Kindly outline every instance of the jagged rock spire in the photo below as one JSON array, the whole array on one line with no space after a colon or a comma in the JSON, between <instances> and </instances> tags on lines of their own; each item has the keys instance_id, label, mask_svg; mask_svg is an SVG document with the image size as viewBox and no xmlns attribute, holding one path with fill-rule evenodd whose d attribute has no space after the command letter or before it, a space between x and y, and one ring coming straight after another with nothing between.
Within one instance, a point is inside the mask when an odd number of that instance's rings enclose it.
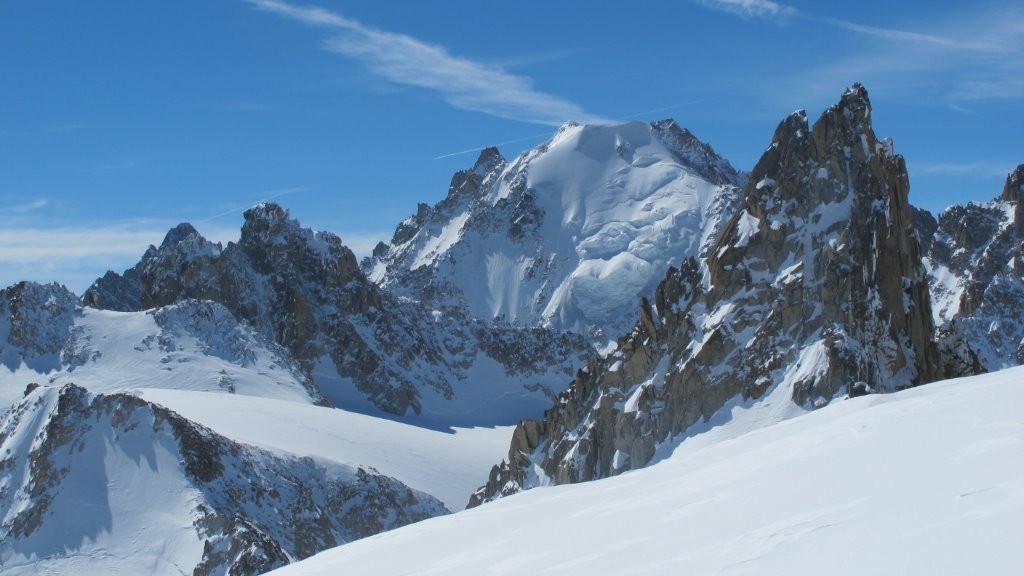
<instances>
[{"instance_id":1,"label":"jagged rock spire","mask_svg":"<svg viewBox=\"0 0 1024 576\"><path fill-rule=\"evenodd\" d=\"M1004 188L1002 199L1015 204L1014 212L1015 228L1016 233L1019 238L1024 238L1024 164L1019 164L1015 170L1008 175Z\"/></svg>"}]
</instances>

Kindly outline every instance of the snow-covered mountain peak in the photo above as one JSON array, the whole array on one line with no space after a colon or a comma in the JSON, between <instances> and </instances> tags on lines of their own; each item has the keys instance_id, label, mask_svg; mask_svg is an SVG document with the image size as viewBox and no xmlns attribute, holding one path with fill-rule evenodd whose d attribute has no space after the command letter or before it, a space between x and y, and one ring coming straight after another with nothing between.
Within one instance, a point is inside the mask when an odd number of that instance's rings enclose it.
<instances>
[{"instance_id":1,"label":"snow-covered mountain peak","mask_svg":"<svg viewBox=\"0 0 1024 576\"><path fill-rule=\"evenodd\" d=\"M525 413L538 414L550 397L561 390L586 347L581 338L573 334L534 333L503 323L491 323L426 309L384 292L362 273L354 255L335 234L304 229L284 208L268 202L247 210L240 239L220 251L195 256L189 244L196 236L148 251L137 265L122 275L107 275L90 288L90 303L123 302L132 310L166 307L194 301L187 311L209 319L193 324L201 332L221 322L221 316L233 316L287 352L298 365L299 378L316 400L368 412L381 411L446 425L456 423L493 425L518 420ZM220 349L231 356L231 347L197 347L209 355ZM198 304L202 301L217 302L219 307Z\"/></svg>"},{"instance_id":2,"label":"snow-covered mountain peak","mask_svg":"<svg viewBox=\"0 0 1024 576\"><path fill-rule=\"evenodd\" d=\"M238 243L247 254L265 256L275 255L281 256L285 253L290 253L294 256L301 254L304 259L333 261L343 270L354 270L358 268L354 254L343 243L340 237L330 232L312 230L304 227L296 220L290 217L288 210L275 203L261 203L245 211L243 225Z\"/></svg>"},{"instance_id":3,"label":"snow-covered mountain peak","mask_svg":"<svg viewBox=\"0 0 1024 576\"><path fill-rule=\"evenodd\" d=\"M952 206L942 212L934 226L923 230L922 234L930 233L927 263L931 280L931 293L935 308L935 323L941 327L945 346L962 364L978 366L986 370L997 370L1024 362L1024 329L1019 322L1006 320L1006 311L1024 309L1024 217L1024 165L1020 165L1008 176L1001 195L992 201Z\"/></svg>"},{"instance_id":4,"label":"snow-covered mountain peak","mask_svg":"<svg viewBox=\"0 0 1024 576\"><path fill-rule=\"evenodd\" d=\"M477 176L482 177L496 168L505 162L504 158L497 147L492 146L486 148L481 151L471 171Z\"/></svg>"},{"instance_id":5,"label":"snow-covered mountain peak","mask_svg":"<svg viewBox=\"0 0 1024 576\"><path fill-rule=\"evenodd\" d=\"M390 290L438 308L466 310L470 315L588 332L600 342L625 329L624 319L642 295L650 292L669 266L706 249L736 203L743 176L705 144L671 120L649 124L638 122L614 125L564 124L550 140L507 163L494 151L485 151L473 169L456 173L446 199L432 207L421 205L415 215L400 224L390 244L379 246L364 266L370 277Z\"/></svg>"}]
</instances>

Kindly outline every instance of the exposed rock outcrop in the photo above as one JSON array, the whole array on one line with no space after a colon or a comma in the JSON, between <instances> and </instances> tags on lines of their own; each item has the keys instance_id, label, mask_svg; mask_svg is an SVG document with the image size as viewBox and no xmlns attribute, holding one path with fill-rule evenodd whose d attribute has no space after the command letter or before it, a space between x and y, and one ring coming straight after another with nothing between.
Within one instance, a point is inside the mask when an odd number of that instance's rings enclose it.
<instances>
[{"instance_id":1,"label":"exposed rock outcrop","mask_svg":"<svg viewBox=\"0 0 1024 576\"><path fill-rule=\"evenodd\" d=\"M64 286L56 284L43 285L31 282L22 282L0 290L0 364L12 371L17 370L22 364L39 373L44 373L57 369L63 364L74 362L73 351L69 345L75 318L79 307L78 298Z\"/></svg>"}]
</instances>

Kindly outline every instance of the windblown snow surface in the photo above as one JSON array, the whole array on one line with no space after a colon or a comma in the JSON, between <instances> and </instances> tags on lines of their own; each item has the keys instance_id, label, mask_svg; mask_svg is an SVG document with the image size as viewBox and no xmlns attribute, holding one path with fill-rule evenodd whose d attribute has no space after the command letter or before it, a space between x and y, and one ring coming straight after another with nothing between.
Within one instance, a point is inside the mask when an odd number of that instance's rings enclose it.
<instances>
[{"instance_id":1,"label":"windblown snow surface","mask_svg":"<svg viewBox=\"0 0 1024 576\"><path fill-rule=\"evenodd\" d=\"M653 466L596 482L534 489L465 512L426 521L330 550L273 573L282 575L357 574L480 575L563 574L1021 574L1020 544L1024 541L1024 424L1019 408L1024 402L1024 366L986 375L941 382L888 395L871 395L831 404L819 410L758 429L746 428L743 417L683 441L667 459Z\"/></svg>"}]
</instances>

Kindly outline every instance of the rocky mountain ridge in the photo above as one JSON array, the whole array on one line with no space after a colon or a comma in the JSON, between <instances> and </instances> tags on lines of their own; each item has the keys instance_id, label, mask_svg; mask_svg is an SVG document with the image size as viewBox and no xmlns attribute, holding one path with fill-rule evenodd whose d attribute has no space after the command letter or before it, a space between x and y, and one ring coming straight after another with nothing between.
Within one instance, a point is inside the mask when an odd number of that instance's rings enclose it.
<instances>
[{"instance_id":1,"label":"rocky mountain ridge","mask_svg":"<svg viewBox=\"0 0 1024 576\"><path fill-rule=\"evenodd\" d=\"M948 346L961 356L963 363L973 363L980 369L994 371L1024 363L1024 327L1011 311L1024 310L1024 182L1024 163L1008 175L1002 194L992 201L951 207L944 211L929 229L933 233L927 238L930 248L925 258L932 278L932 293L936 304L934 317Z\"/></svg>"},{"instance_id":2,"label":"rocky mountain ridge","mask_svg":"<svg viewBox=\"0 0 1024 576\"><path fill-rule=\"evenodd\" d=\"M434 421L444 424L500 424L514 412L539 410L563 385L588 348L581 336L519 327L499 321L486 322L429 309L382 290L362 273L353 254L336 235L304 229L277 204L262 204L246 211L240 241L223 248L206 240L190 225L183 224L170 231L159 248L150 248L138 265L121 275L107 275L91 287L82 300L94 307L149 309L190 299L216 301L268 339L286 348L325 400L337 405ZM493 398L506 397L510 409L493 406Z\"/></svg>"}]
</instances>

